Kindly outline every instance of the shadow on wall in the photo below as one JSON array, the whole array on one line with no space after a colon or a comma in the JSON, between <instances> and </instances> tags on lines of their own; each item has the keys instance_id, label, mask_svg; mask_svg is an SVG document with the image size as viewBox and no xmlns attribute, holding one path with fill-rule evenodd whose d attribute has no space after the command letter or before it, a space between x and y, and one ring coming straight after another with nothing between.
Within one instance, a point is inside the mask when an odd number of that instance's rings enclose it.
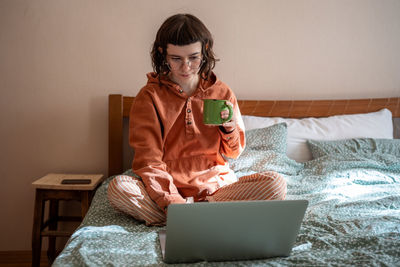
<instances>
[{"instance_id":1,"label":"shadow on wall","mask_svg":"<svg viewBox=\"0 0 400 267\"><path fill-rule=\"evenodd\" d=\"M394 138L399 139L400 139L400 118L393 118L394 132Z\"/></svg>"},{"instance_id":2,"label":"shadow on wall","mask_svg":"<svg viewBox=\"0 0 400 267\"><path fill-rule=\"evenodd\" d=\"M97 173L101 173L107 176L108 166L108 99L108 95L101 94L97 96L91 96L89 101L87 113L89 114L88 118L87 127L87 136L83 137L85 141L84 142L87 147L93 150L91 155L96 155L95 160L91 159L87 159L87 169Z\"/></svg>"}]
</instances>

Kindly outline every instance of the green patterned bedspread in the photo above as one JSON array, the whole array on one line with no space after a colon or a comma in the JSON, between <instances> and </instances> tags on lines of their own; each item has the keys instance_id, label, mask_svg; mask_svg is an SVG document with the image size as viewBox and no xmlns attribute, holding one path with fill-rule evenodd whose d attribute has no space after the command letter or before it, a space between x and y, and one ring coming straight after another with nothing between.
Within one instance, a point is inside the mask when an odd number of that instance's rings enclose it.
<instances>
[{"instance_id":1,"label":"green patterned bedspread","mask_svg":"<svg viewBox=\"0 0 400 267\"><path fill-rule=\"evenodd\" d=\"M296 163L288 159L282 159L282 155L269 155L268 160L265 164L258 164L256 169L239 170L236 163L236 170L241 174L268 169L278 170L285 175L288 185L287 199L308 199L310 203L290 257L250 261L209 263L202 262L189 265L194 266L363 266L400 266L400 159L392 154L363 153L326 155L303 164ZM98 189L88 213L79 228L71 237L63 251L56 260L53 266L163 266L157 232L162 228L156 227L147 227L132 218L114 210L109 204L106 197L107 186L112 176Z\"/></svg>"}]
</instances>

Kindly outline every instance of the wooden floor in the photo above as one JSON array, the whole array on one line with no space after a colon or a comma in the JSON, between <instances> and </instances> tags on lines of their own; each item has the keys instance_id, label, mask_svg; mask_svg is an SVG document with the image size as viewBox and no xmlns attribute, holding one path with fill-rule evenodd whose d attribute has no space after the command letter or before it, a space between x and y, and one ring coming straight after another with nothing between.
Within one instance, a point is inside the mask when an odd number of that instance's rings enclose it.
<instances>
[{"instance_id":1,"label":"wooden floor","mask_svg":"<svg viewBox=\"0 0 400 267\"><path fill-rule=\"evenodd\" d=\"M31 267L31 251L0 251L0 267ZM41 262L40 267L50 267L50 266L47 261L47 257L46 252L42 252L41 258Z\"/></svg>"}]
</instances>

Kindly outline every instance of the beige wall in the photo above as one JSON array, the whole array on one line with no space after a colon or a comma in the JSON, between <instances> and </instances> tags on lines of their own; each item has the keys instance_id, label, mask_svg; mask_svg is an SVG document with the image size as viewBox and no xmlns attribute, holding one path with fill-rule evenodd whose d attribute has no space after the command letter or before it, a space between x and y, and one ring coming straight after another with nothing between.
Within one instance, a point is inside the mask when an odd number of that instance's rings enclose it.
<instances>
[{"instance_id":1,"label":"beige wall","mask_svg":"<svg viewBox=\"0 0 400 267\"><path fill-rule=\"evenodd\" d=\"M0 250L29 250L30 246L34 193L30 183L49 172L107 172L107 95L111 93L134 95L145 82L145 73L151 70L149 50L157 28L167 16L180 12L190 12L200 17L214 34L216 53L221 60L215 71L242 99L306 99L380 97L400 96L400 0L295 0L291 1L271 0L205 0L201 1L185 0L128 0L124 1L94 0L36 0L0 0L0 115L1 129L0 180L0 215Z\"/></svg>"}]
</instances>

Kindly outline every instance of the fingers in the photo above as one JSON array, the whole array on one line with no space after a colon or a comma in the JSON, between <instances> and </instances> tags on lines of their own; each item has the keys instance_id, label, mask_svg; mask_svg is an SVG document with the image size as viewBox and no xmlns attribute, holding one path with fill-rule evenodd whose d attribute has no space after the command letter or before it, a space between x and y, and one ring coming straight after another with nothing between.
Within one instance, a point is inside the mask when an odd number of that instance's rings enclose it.
<instances>
[{"instance_id":1,"label":"fingers","mask_svg":"<svg viewBox=\"0 0 400 267\"><path fill-rule=\"evenodd\" d=\"M229 110L227 109L223 110L221 112L221 118L225 120L226 119L229 117ZM229 101L227 100L226 99L225 104L233 108L233 104ZM234 117L234 114L233 115Z\"/></svg>"},{"instance_id":2,"label":"fingers","mask_svg":"<svg viewBox=\"0 0 400 267\"><path fill-rule=\"evenodd\" d=\"M223 127L228 131L230 131L236 127L236 118L235 113L234 111L231 120L228 121L222 124ZM229 116L229 110L224 110L222 111L221 112L221 118L224 120L228 118ZM233 105L229 100L225 101L225 104L231 106L233 110Z\"/></svg>"},{"instance_id":3,"label":"fingers","mask_svg":"<svg viewBox=\"0 0 400 267\"><path fill-rule=\"evenodd\" d=\"M229 117L229 110L224 110L220 112L221 116L221 118L225 120L226 119Z\"/></svg>"},{"instance_id":4,"label":"fingers","mask_svg":"<svg viewBox=\"0 0 400 267\"><path fill-rule=\"evenodd\" d=\"M230 101L226 100L225 103L227 105L231 106L233 109L233 105Z\"/></svg>"},{"instance_id":5,"label":"fingers","mask_svg":"<svg viewBox=\"0 0 400 267\"><path fill-rule=\"evenodd\" d=\"M237 122L236 120L236 116L235 112L233 112L232 117L229 121L223 123L221 126L223 126L227 132L229 132L233 131L236 127ZM229 118L230 114L229 109L225 109L220 112L220 116L222 120L225 120ZM225 101L225 104L233 108L234 107L232 103L229 101Z\"/></svg>"}]
</instances>

